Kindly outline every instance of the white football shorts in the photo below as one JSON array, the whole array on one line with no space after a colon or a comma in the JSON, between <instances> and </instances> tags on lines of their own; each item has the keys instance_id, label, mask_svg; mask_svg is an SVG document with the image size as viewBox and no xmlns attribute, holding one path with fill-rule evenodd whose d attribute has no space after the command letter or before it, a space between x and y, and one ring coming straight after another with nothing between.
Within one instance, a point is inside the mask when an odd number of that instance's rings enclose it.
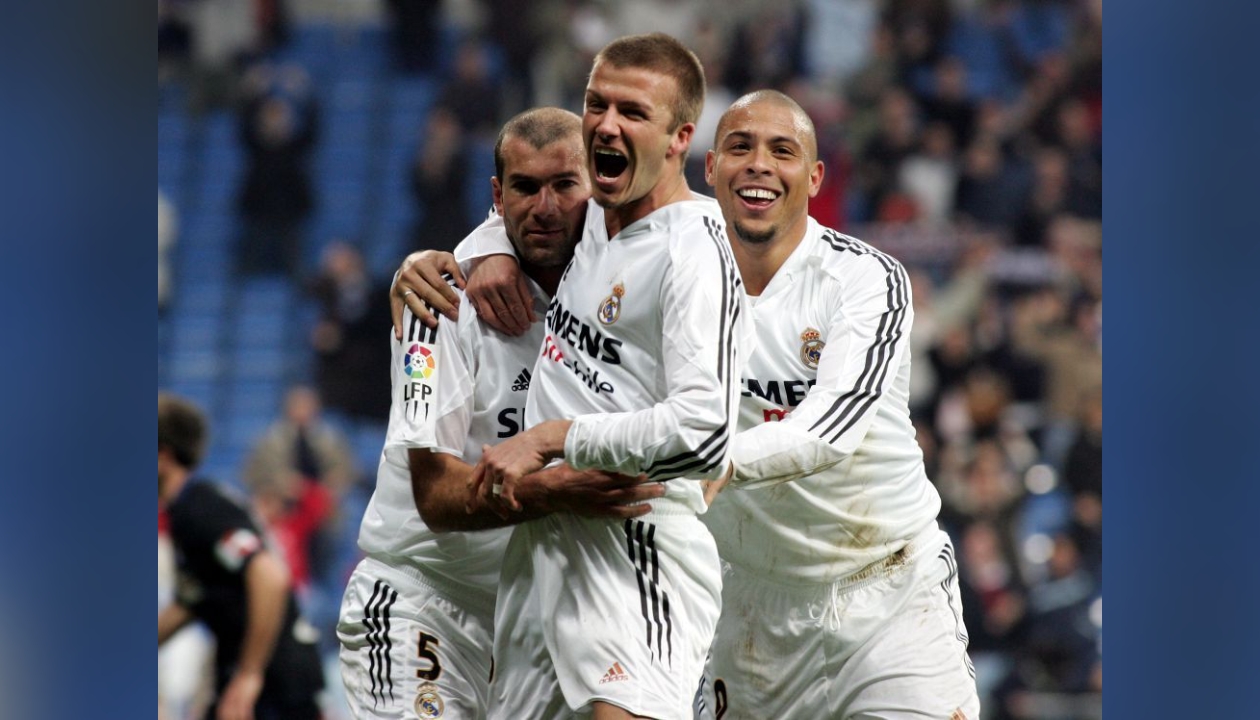
<instances>
[{"instance_id":1,"label":"white football shorts","mask_svg":"<svg viewBox=\"0 0 1260 720\"><path fill-rule=\"evenodd\" d=\"M974 671L966 653L967 635L962 619L955 560L948 536L933 523L900 553L835 584L794 586L771 582L724 562L723 610L695 711L698 718L728 720L742 719L813 720L820 718L879 720L938 718L945 720L978 720L979 708Z\"/></svg>"},{"instance_id":2,"label":"white football shorts","mask_svg":"<svg viewBox=\"0 0 1260 720\"><path fill-rule=\"evenodd\" d=\"M340 666L348 701L355 719L457 720L486 718L491 661L493 609L457 597L448 590L440 590L413 568L396 568L368 557L360 563L350 578L342 603L337 631L341 645Z\"/></svg>"},{"instance_id":3,"label":"white football shorts","mask_svg":"<svg viewBox=\"0 0 1260 720\"><path fill-rule=\"evenodd\" d=\"M559 718L588 716L593 702L602 701L646 717L669 720L690 718L720 609L721 571L712 534L693 514L654 514L628 521L581 518L561 513L517 526L508 545L496 608L495 676L491 683L490 718Z\"/></svg>"}]
</instances>

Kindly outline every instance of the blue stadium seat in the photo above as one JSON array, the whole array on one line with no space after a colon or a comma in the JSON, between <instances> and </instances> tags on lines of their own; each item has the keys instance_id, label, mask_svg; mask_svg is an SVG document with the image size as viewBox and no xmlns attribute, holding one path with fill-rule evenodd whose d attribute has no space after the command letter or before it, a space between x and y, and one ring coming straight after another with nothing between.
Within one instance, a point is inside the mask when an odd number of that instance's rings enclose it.
<instances>
[{"instance_id":1,"label":"blue stadium seat","mask_svg":"<svg viewBox=\"0 0 1260 720\"><path fill-rule=\"evenodd\" d=\"M330 116L344 112L367 111L372 101L372 84L356 79L342 79L333 83L327 92L328 103L330 107L336 109L330 111Z\"/></svg>"},{"instance_id":2,"label":"blue stadium seat","mask_svg":"<svg viewBox=\"0 0 1260 720\"><path fill-rule=\"evenodd\" d=\"M217 347L222 334L223 322L220 314L194 314L196 309L173 315L171 319L171 352L192 351Z\"/></svg>"},{"instance_id":3,"label":"blue stadium seat","mask_svg":"<svg viewBox=\"0 0 1260 720\"><path fill-rule=\"evenodd\" d=\"M274 410L266 413L250 414L231 414L222 433L225 446L231 448L235 448L243 451L251 448L266 431L274 418Z\"/></svg>"},{"instance_id":4,"label":"blue stadium seat","mask_svg":"<svg viewBox=\"0 0 1260 720\"><path fill-rule=\"evenodd\" d=\"M207 412L213 411L217 398L217 383L212 381L192 379L184 379L170 382L164 389L169 392L184 397L193 402Z\"/></svg>"},{"instance_id":5,"label":"blue stadium seat","mask_svg":"<svg viewBox=\"0 0 1260 720\"><path fill-rule=\"evenodd\" d=\"M287 313L268 313L248 312L241 315L235 325L233 335L233 346L239 348L263 348L286 345L290 336Z\"/></svg>"},{"instance_id":6,"label":"blue stadium seat","mask_svg":"<svg viewBox=\"0 0 1260 720\"><path fill-rule=\"evenodd\" d=\"M238 380L232 383L227 395L227 409L230 414L245 416L263 416L276 417L280 412L283 395L283 389L280 382L270 379Z\"/></svg>"},{"instance_id":7,"label":"blue stadium seat","mask_svg":"<svg viewBox=\"0 0 1260 720\"><path fill-rule=\"evenodd\" d=\"M206 382L216 380L223 369L223 364L217 352L212 349L197 349L171 352L168 374L171 382L178 385L187 382Z\"/></svg>"},{"instance_id":8,"label":"blue stadium seat","mask_svg":"<svg viewBox=\"0 0 1260 720\"><path fill-rule=\"evenodd\" d=\"M286 354L292 352L307 352L306 347L297 348L288 349L282 348L241 348L233 352L231 360L234 377L243 380L265 380L286 377Z\"/></svg>"},{"instance_id":9,"label":"blue stadium seat","mask_svg":"<svg viewBox=\"0 0 1260 720\"><path fill-rule=\"evenodd\" d=\"M230 150L238 148L238 121L236 116L232 111L219 109L211 111L206 115L202 122L204 146L207 152L217 152L226 149Z\"/></svg>"},{"instance_id":10,"label":"blue stadium seat","mask_svg":"<svg viewBox=\"0 0 1260 720\"><path fill-rule=\"evenodd\" d=\"M182 310L186 308L196 312L201 312L214 314L221 313L226 303L228 292L228 284L218 279L188 279L180 278L175 286L174 299L174 308Z\"/></svg>"},{"instance_id":11,"label":"blue stadium seat","mask_svg":"<svg viewBox=\"0 0 1260 720\"><path fill-rule=\"evenodd\" d=\"M157 123L157 138L159 153L174 147L183 147L189 136L187 116L183 111L178 112L159 112Z\"/></svg>"}]
</instances>

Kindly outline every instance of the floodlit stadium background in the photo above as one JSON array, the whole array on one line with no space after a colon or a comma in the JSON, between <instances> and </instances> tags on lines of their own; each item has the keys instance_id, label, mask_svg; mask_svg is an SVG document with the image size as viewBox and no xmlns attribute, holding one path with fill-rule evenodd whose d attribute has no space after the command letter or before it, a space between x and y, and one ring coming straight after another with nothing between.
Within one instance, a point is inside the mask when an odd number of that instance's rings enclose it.
<instances>
[{"instance_id":1,"label":"floodlit stadium background","mask_svg":"<svg viewBox=\"0 0 1260 720\"><path fill-rule=\"evenodd\" d=\"M547 103L581 111L581 92L594 51L619 34L664 30L686 42L704 61L710 89L692 152L691 188L707 193L700 170L719 113L742 92L768 86L787 91L809 111L818 129L827 182L810 212L822 222L881 247L913 270L916 319L912 405L930 475L944 498L943 522L958 549L965 613L987 717L1043 720L1101 716L1101 0L160 0L158 25L159 387L192 398L208 411L214 436L204 474L250 495L302 580L305 608L324 633L330 717L345 718L332 629L344 582L357 560L354 541L371 490L388 406L386 289L393 269L408 251L425 247L451 248L490 208L491 150L497 127L521 108ZM160 679L170 718L187 717L206 667L204 632L192 629L159 656ZM170 598L159 522L159 603ZM297 425L287 417L310 416L297 453Z\"/></svg>"}]
</instances>

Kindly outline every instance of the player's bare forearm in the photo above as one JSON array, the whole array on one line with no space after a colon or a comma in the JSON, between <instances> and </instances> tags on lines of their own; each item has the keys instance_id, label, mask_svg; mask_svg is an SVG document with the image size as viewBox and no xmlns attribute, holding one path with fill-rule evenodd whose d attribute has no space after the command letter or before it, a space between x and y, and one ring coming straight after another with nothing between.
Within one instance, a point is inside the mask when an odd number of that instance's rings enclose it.
<instances>
[{"instance_id":1,"label":"player's bare forearm","mask_svg":"<svg viewBox=\"0 0 1260 720\"><path fill-rule=\"evenodd\" d=\"M194 616L187 608L177 602L171 602L158 615L158 643L159 647L181 629L191 622Z\"/></svg>"},{"instance_id":2,"label":"player's bare forearm","mask_svg":"<svg viewBox=\"0 0 1260 720\"><path fill-rule=\"evenodd\" d=\"M566 436L572 423L567 420L552 420L544 422L493 447L485 446L481 460L475 468L469 483L470 489L492 506L500 501L513 511L519 511L521 506L515 495L516 487L524 476L542 469L553 459L563 456Z\"/></svg>"},{"instance_id":3,"label":"player's bare forearm","mask_svg":"<svg viewBox=\"0 0 1260 720\"><path fill-rule=\"evenodd\" d=\"M658 483L648 483L645 477L634 478L595 471L577 471L562 463L524 476L516 488L516 497L522 506L520 512L509 512L501 506L488 504L470 492L468 484L473 468L452 456L413 448L409 453L413 490L418 510L427 525L435 532L472 531L504 527L562 511L592 516L626 518L638 517L652 509L644 502L664 495L665 487Z\"/></svg>"},{"instance_id":4,"label":"player's bare forearm","mask_svg":"<svg viewBox=\"0 0 1260 720\"><path fill-rule=\"evenodd\" d=\"M404 305L427 326L436 327L437 319L426 304L453 321L458 320L459 298L442 276L444 272L451 274L459 287L463 287L464 279L453 254L432 250L413 252L405 258L394 278L390 291L391 314L396 339L401 339L403 333L402 322Z\"/></svg>"},{"instance_id":5,"label":"player's bare forearm","mask_svg":"<svg viewBox=\"0 0 1260 720\"><path fill-rule=\"evenodd\" d=\"M474 468L451 455L413 447L407 451L413 496L417 510L427 526L435 532L471 531L498 528L524 519L510 520L507 516L496 513L489 507L477 502L469 490L469 481Z\"/></svg>"},{"instance_id":6,"label":"player's bare forearm","mask_svg":"<svg viewBox=\"0 0 1260 720\"><path fill-rule=\"evenodd\" d=\"M475 261L467 285L467 295L477 311L479 318L498 331L514 336L523 335L537 319L533 309L533 300L526 280L515 258L508 255L489 255Z\"/></svg>"},{"instance_id":7,"label":"player's bare forearm","mask_svg":"<svg viewBox=\"0 0 1260 720\"><path fill-rule=\"evenodd\" d=\"M517 496L527 507L538 505L551 512L566 512L591 517L632 518L645 514L652 509L647 501L664 496L666 489L663 483L649 480L644 474L635 477L596 470L576 470L562 463L525 476L517 490Z\"/></svg>"}]
</instances>

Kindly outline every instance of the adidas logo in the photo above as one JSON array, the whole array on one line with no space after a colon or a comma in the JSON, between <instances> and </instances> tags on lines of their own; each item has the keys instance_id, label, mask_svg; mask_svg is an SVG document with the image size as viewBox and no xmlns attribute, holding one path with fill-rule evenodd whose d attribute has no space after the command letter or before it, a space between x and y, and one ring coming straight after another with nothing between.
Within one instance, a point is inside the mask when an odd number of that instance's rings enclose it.
<instances>
[{"instance_id":1,"label":"adidas logo","mask_svg":"<svg viewBox=\"0 0 1260 720\"><path fill-rule=\"evenodd\" d=\"M531 375L529 369L523 369L519 375L515 379L511 389L514 392L527 391L530 385Z\"/></svg>"},{"instance_id":2,"label":"adidas logo","mask_svg":"<svg viewBox=\"0 0 1260 720\"><path fill-rule=\"evenodd\" d=\"M614 663L600 681L600 684L619 681L626 681L630 680L630 676L625 672L619 662Z\"/></svg>"}]
</instances>

